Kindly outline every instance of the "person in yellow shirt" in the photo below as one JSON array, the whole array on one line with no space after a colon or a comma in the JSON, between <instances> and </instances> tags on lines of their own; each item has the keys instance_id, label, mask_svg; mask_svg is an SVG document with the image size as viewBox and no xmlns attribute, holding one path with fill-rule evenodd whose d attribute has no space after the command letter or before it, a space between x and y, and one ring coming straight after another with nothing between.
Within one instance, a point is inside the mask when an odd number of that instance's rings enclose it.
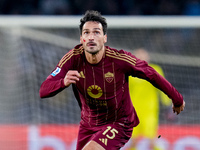
<instances>
[{"instance_id":1,"label":"person in yellow shirt","mask_svg":"<svg viewBox=\"0 0 200 150\"><path fill-rule=\"evenodd\" d=\"M129 80L129 89L132 102L140 119L140 124L136 127L134 128L131 140L131 144L130 148L127 149L130 150L136 150L136 146L141 138L146 138L150 140L149 143L150 141L149 149L152 150L157 150L154 140L157 135L158 137L157 133L159 122L159 100L161 100L162 104L166 106L171 106L171 101L164 93L160 91L145 80L137 78L131 77L130 75ZM133 54L138 58L147 61L148 63L150 59L148 52L144 49L140 48L142 49L139 49L135 50ZM165 76L161 67L155 64L151 64L149 63L149 65L153 67L160 75Z\"/></svg>"}]
</instances>

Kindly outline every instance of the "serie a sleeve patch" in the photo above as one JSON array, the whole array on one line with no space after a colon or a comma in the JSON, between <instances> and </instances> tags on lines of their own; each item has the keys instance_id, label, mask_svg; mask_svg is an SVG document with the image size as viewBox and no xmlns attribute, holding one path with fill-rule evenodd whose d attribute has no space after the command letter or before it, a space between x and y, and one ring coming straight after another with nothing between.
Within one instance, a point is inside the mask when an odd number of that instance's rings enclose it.
<instances>
[{"instance_id":1,"label":"serie a sleeve patch","mask_svg":"<svg viewBox=\"0 0 200 150\"><path fill-rule=\"evenodd\" d=\"M61 68L57 67L51 74L52 76L56 76L61 70Z\"/></svg>"}]
</instances>

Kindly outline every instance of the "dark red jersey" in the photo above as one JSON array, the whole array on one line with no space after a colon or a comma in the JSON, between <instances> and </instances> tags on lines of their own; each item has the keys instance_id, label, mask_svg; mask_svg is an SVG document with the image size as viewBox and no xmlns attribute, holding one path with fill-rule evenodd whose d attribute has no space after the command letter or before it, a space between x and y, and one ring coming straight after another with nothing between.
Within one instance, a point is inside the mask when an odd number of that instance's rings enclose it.
<instances>
[{"instance_id":1,"label":"dark red jersey","mask_svg":"<svg viewBox=\"0 0 200 150\"><path fill-rule=\"evenodd\" d=\"M128 80L128 76L132 76L144 79L152 83L156 87L161 90L171 98L174 105L177 106L181 106L183 103L183 98L181 94L164 78L160 75L151 67L146 62L141 60L137 58L129 52L122 50L118 50L105 46L105 53L101 61L97 64L91 64L86 60L84 52L82 45L78 45L66 54L60 61L57 65L54 71L46 79L41 86L40 91L40 97L48 97L52 96L56 94L66 88L63 81L66 74L69 70L77 70L80 74L81 78L77 83L73 85L73 89L76 97L80 105L81 109L81 123L82 125L91 127L100 126L108 123L117 124L124 126L132 127L136 126L139 122L137 115L131 101L129 93Z\"/></svg>"}]
</instances>

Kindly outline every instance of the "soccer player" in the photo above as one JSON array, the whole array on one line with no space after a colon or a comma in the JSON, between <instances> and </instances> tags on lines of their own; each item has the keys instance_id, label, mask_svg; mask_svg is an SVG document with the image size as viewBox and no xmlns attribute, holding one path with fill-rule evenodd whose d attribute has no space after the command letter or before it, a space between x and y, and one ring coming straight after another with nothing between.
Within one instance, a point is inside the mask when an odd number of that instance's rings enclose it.
<instances>
[{"instance_id":1,"label":"soccer player","mask_svg":"<svg viewBox=\"0 0 200 150\"><path fill-rule=\"evenodd\" d=\"M145 79L164 92L172 99L173 105L173 111L179 114L184 108L184 103L182 95L164 78L161 76L151 67L144 61L140 60L130 53L123 50L118 50L105 46L107 39L107 26L106 19L97 11L90 10L86 12L82 19L80 21L80 44L76 46L65 55L62 58L57 65L55 69L42 84L40 90L40 97L42 98L54 96L66 88L72 85L75 96L81 108L81 118L77 144L77 150L119 150L131 137L133 128L139 124L139 120L131 101L129 93L128 80L129 75Z\"/></svg>"},{"instance_id":2,"label":"soccer player","mask_svg":"<svg viewBox=\"0 0 200 150\"><path fill-rule=\"evenodd\" d=\"M129 76L129 89L131 98L133 105L135 108L138 116L140 120L140 124L135 128L134 129L132 136L132 142L129 149L126 150L136 150L137 145L139 141L143 138L145 138L149 140L149 150L153 150L157 149L156 144L154 140L157 134L159 119L159 99L163 105L167 107L171 106L171 102L169 98L162 92L156 88L151 84L145 80ZM142 60L144 60L149 63L149 65L155 69L158 73L164 77L164 74L162 68L158 65L150 63L150 57L148 53L145 49L141 48L134 50L133 54L138 58Z\"/></svg>"}]
</instances>

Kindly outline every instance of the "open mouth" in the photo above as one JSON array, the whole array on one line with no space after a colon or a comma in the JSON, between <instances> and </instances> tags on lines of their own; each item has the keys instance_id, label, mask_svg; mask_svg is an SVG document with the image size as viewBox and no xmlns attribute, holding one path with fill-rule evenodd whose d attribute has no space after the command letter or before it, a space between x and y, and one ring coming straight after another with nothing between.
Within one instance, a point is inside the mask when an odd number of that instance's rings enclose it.
<instances>
[{"instance_id":1,"label":"open mouth","mask_svg":"<svg viewBox=\"0 0 200 150\"><path fill-rule=\"evenodd\" d=\"M96 43L92 42L88 42L90 43L87 43L87 46L93 47L91 46L96 46Z\"/></svg>"}]
</instances>

